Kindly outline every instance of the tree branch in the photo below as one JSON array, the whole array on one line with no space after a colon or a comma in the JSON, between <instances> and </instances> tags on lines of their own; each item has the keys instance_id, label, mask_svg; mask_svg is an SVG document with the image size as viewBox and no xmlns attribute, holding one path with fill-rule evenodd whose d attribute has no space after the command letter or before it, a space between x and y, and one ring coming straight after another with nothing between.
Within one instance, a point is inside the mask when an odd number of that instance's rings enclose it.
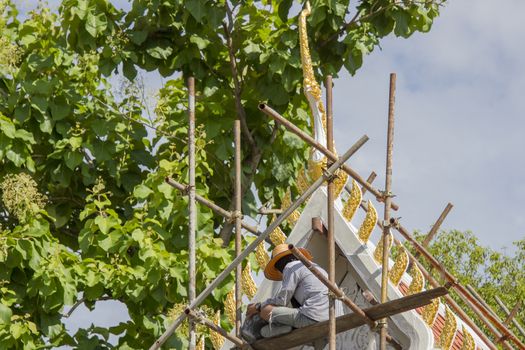
<instances>
[{"instance_id":1,"label":"tree branch","mask_svg":"<svg viewBox=\"0 0 525 350\"><path fill-rule=\"evenodd\" d=\"M76 309L82 304L86 301L86 298L81 298L75 303L67 313L63 314L62 318L69 318ZM114 298L107 296L103 296L94 301L97 301L111 300Z\"/></svg>"}]
</instances>

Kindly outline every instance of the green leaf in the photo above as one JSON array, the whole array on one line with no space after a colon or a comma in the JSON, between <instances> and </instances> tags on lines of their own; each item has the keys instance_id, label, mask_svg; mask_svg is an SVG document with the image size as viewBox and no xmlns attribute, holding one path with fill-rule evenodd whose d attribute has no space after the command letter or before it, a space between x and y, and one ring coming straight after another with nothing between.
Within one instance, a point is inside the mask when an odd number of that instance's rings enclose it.
<instances>
[{"instance_id":1,"label":"green leaf","mask_svg":"<svg viewBox=\"0 0 525 350\"><path fill-rule=\"evenodd\" d=\"M1 303L0 304L0 324L2 324L7 325L11 323L11 320L12 312L10 308Z\"/></svg>"},{"instance_id":2,"label":"green leaf","mask_svg":"<svg viewBox=\"0 0 525 350\"><path fill-rule=\"evenodd\" d=\"M9 149L6 153L6 157L11 161L12 161L15 166L20 167L23 163L24 165L24 157L22 157L19 153L12 149Z\"/></svg>"},{"instance_id":3,"label":"green leaf","mask_svg":"<svg viewBox=\"0 0 525 350\"><path fill-rule=\"evenodd\" d=\"M146 50L147 53L151 56L158 59L166 59L172 54L173 50L171 42L163 39L164 40L156 40L151 42Z\"/></svg>"},{"instance_id":4,"label":"green leaf","mask_svg":"<svg viewBox=\"0 0 525 350\"><path fill-rule=\"evenodd\" d=\"M23 129L17 129L15 133L15 137L22 140L30 143L31 144L35 144L35 140L32 133L29 132Z\"/></svg>"},{"instance_id":5,"label":"green leaf","mask_svg":"<svg viewBox=\"0 0 525 350\"><path fill-rule=\"evenodd\" d=\"M204 50L210 43L210 41L201 37L194 35L193 34L190 38L190 42L193 43L195 43L199 49L200 50Z\"/></svg>"},{"instance_id":6,"label":"green leaf","mask_svg":"<svg viewBox=\"0 0 525 350\"><path fill-rule=\"evenodd\" d=\"M148 197L149 195L153 193L153 191L148 187L144 185L140 184L141 185L136 186L133 193L136 198L140 199L144 199Z\"/></svg>"},{"instance_id":7,"label":"green leaf","mask_svg":"<svg viewBox=\"0 0 525 350\"><path fill-rule=\"evenodd\" d=\"M129 60L125 60L123 63L123 73L125 77L131 81L133 81L135 78L137 74L137 71L133 62Z\"/></svg>"},{"instance_id":8,"label":"green leaf","mask_svg":"<svg viewBox=\"0 0 525 350\"><path fill-rule=\"evenodd\" d=\"M109 217L105 217L101 215L100 215L96 217L94 221L97 226L98 226L100 230L103 234L107 234L112 226L111 218Z\"/></svg>"},{"instance_id":9,"label":"green leaf","mask_svg":"<svg viewBox=\"0 0 525 350\"><path fill-rule=\"evenodd\" d=\"M12 139L16 137L16 129L14 125L11 121L4 117L0 117L0 129L7 137Z\"/></svg>"},{"instance_id":10,"label":"green leaf","mask_svg":"<svg viewBox=\"0 0 525 350\"><path fill-rule=\"evenodd\" d=\"M286 23L288 19L288 14L293 2L292 0L283 0L279 2L278 7L278 13L280 20Z\"/></svg>"},{"instance_id":11,"label":"green leaf","mask_svg":"<svg viewBox=\"0 0 525 350\"><path fill-rule=\"evenodd\" d=\"M186 1L185 2L185 6L190 13L195 19L198 23L201 23L202 18L204 17L206 8L205 5L206 1L204 0L188 0Z\"/></svg>"},{"instance_id":12,"label":"green leaf","mask_svg":"<svg viewBox=\"0 0 525 350\"><path fill-rule=\"evenodd\" d=\"M85 26L86 31L93 37L95 38L97 37L104 32L107 27L107 19L105 14L104 13L100 13L96 15L91 12L89 12L87 16L87 18Z\"/></svg>"},{"instance_id":13,"label":"green leaf","mask_svg":"<svg viewBox=\"0 0 525 350\"><path fill-rule=\"evenodd\" d=\"M56 103L56 100L50 103L50 108L51 114L54 120L56 121L61 120L68 116L70 112L70 106L65 103Z\"/></svg>"},{"instance_id":14,"label":"green leaf","mask_svg":"<svg viewBox=\"0 0 525 350\"><path fill-rule=\"evenodd\" d=\"M78 152L74 151L68 151L70 150L66 151L64 159L67 167L72 170L74 170L77 166L81 164L83 159L83 155Z\"/></svg>"},{"instance_id":15,"label":"green leaf","mask_svg":"<svg viewBox=\"0 0 525 350\"><path fill-rule=\"evenodd\" d=\"M76 137L71 137L69 140L69 142L71 146L72 150L76 150L80 148L82 145L82 137L78 136L74 136Z\"/></svg>"}]
</instances>

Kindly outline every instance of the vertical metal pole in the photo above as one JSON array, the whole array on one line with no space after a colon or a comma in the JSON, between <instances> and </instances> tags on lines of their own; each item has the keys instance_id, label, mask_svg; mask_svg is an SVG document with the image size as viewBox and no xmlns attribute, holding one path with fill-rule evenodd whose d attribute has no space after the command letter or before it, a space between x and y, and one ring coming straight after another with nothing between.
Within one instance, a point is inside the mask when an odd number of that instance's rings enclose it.
<instances>
[{"instance_id":1,"label":"vertical metal pole","mask_svg":"<svg viewBox=\"0 0 525 350\"><path fill-rule=\"evenodd\" d=\"M393 144L394 132L394 109L395 99L396 77L396 73L390 73L390 80L389 99L388 118L387 141L386 166L384 213L383 244L382 269L381 298L381 303L387 302L388 280L388 274L389 242L391 238L390 229L390 213L391 199L392 165ZM385 318L380 320L380 350L386 350L387 342L387 319Z\"/></svg>"},{"instance_id":2,"label":"vertical metal pole","mask_svg":"<svg viewBox=\"0 0 525 350\"><path fill-rule=\"evenodd\" d=\"M242 199L241 179L241 122L238 115L234 123L234 134L235 156L235 183L234 187L235 207L235 251L236 257L240 255L241 251L241 221L242 217L241 212ZM236 310L235 333L237 337L240 337L241 319L241 307L242 291L241 287L242 269L242 264L237 264L235 272L235 290Z\"/></svg>"},{"instance_id":3,"label":"vertical metal pole","mask_svg":"<svg viewBox=\"0 0 525 350\"><path fill-rule=\"evenodd\" d=\"M328 273L330 282L335 285L335 250L334 227L334 197L335 192L333 180L329 178L328 182L327 217L327 226L328 232L327 236L328 246L329 269ZM327 115L327 147L329 151L334 152L333 127L332 75L328 75L326 79L326 93ZM329 350L336 350L336 325L335 304L335 300L330 293L329 298ZM329 163L331 166L332 162Z\"/></svg>"},{"instance_id":4,"label":"vertical metal pole","mask_svg":"<svg viewBox=\"0 0 525 350\"><path fill-rule=\"evenodd\" d=\"M189 77L187 82L189 94L188 113L189 124L188 131L188 146L189 168L189 187L188 185L189 202L189 281L188 300L190 304L194 301L196 293L196 253L195 240L197 215L196 211L195 188L195 82L194 77ZM196 345L195 323L190 320L189 335L189 349L194 350Z\"/></svg>"}]
</instances>

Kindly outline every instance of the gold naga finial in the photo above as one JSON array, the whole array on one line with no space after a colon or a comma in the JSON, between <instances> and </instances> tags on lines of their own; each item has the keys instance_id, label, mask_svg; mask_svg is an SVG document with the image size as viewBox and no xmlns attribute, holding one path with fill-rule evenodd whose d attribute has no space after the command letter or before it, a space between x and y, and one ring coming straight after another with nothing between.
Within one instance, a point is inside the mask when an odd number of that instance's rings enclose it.
<instances>
[{"instance_id":1,"label":"gold naga finial","mask_svg":"<svg viewBox=\"0 0 525 350\"><path fill-rule=\"evenodd\" d=\"M389 272L389 278L392 283L397 286L401 280L401 279L407 268L409 260L408 254L406 252L405 248L401 245L399 248L399 252L397 256L394 264L392 268Z\"/></svg>"},{"instance_id":2,"label":"gold naga finial","mask_svg":"<svg viewBox=\"0 0 525 350\"><path fill-rule=\"evenodd\" d=\"M461 350L475 350L476 345L472 335L470 333L463 324L462 328L463 338L463 344Z\"/></svg>"},{"instance_id":3,"label":"gold naga finial","mask_svg":"<svg viewBox=\"0 0 525 350\"><path fill-rule=\"evenodd\" d=\"M362 200L362 192L356 181L352 179L352 187L349 198L345 201L343 209L343 215L346 220L351 221L360 204Z\"/></svg>"},{"instance_id":4,"label":"gold naga finial","mask_svg":"<svg viewBox=\"0 0 525 350\"><path fill-rule=\"evenodd\" d=\"M364 220L358 232L358 236L360 240L365 244L368 240L377 222L377 212L375 208L370 200L368 200L367 205L367 212Z\"/></svg>"},{"instance_id":5,"label":"gold naga finial","mask_svg":"<svg viewBox=\"0 0 525 350\"><path fill-rule=\"evenodd\" d=\"M439 308L440 302L440 298L434 298L431 303L427 305L423 308L422 317L425 322L430 326L432 326L437 315Z\"/></svg>"},{"instance_id":6,"label":"gold naga finial","mask_svg":"<svg viewBox=\"0 0 525 350\"><path fill-rule=\"evenodd\" d=\"M412 280L409 286L408 295L412 295L421 292L423 289L425 282L424 276L419 268L415 262L412 266L410 276L411 274Z\"/></svg>"},{"instance_id":7,"label":"gold naga finial","mask_svg":"<svg viewBox=\"0 0 525 350\"><path fill-rule=\"evenodd\" d=\"M457 328L457 323L456 318L453 312L446 306L445 321L444 325L443 330L440 337L440 345L443 350L449 350L451 347Z\"/></svg>"},{"instance_id":8,"label":"gold naga finial","mask_svg":"<svg viewBox=\"0 0 525 350\"><path fill-rule=\"evenodd\" d=\"M380 239L376 246L376 247L374 251L374 259L380 264L384 263L383 262L383 251L384 239L385 235L382 234ZM391 248L393 243L392 235L390 233L386 236L388 240L388 244L387 248L389 252ZM388 270L388 263L386 267Z\"/></svg>"}]
</instances>

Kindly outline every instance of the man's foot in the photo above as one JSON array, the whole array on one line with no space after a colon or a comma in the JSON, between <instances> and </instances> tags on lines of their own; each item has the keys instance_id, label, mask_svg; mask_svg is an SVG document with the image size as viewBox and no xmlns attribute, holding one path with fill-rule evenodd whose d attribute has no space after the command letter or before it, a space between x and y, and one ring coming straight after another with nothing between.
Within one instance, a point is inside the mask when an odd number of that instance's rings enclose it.
<instances>
[{"instance_id":1,"label":"man's foot","mask_svg":"<svg viewBox=\"0 0 525 350\"><path fill-rule=\"evenodd\" d=\"M259 315L256 315L251 318L247 318L241 328L241 337L245 340L250 344L261 338L261 334L260 332L261 328L267 324L267 322L259 317Z\"/></svg>"},{"instance_id":2,"label":"man's foot","mask_svg":"<svg viewBox=\"0 0 525 350\"><path fill-rule=\"evenodd\" d=\"M268 338L277 336L291 332L293 328L291 326L285 325L278 325L272 324L274 325L267 325L262 328L260 332L261 334L264 338Z\"/></svg>"}]
</instances>

